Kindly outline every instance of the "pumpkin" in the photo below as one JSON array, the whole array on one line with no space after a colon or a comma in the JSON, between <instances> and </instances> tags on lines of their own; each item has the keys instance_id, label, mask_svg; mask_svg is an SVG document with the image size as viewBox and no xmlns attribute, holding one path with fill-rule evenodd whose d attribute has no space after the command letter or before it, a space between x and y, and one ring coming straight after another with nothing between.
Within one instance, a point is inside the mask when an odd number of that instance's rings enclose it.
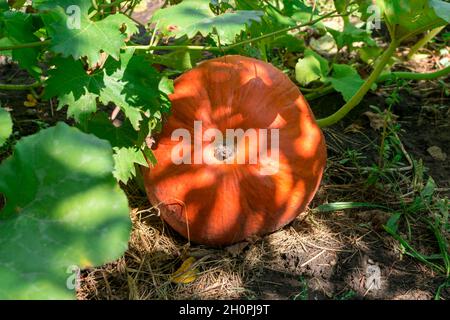
<instances>
[{"instance_id":1,"label":"pumpkin","mask_svg":"<svg viewBox=\"0 0 450 320\"><path fill-rule=\"evenodd\" d=\"M318 189L326 162L326 147L322 132L317 125L307 102L297 87L287 76L270 64L251 58L235 55L229 55L203 62L174 81L174 92L170 97L172 104L172 113L164 123L153 150L158 164L150 169L143 168L144 182L149 200L160 209L161 216L172 228L193 242L215 246L226 245L272 232L287 224L304 211ZM236 136L229 139L230 144L224 144L227 134L235 132ZM241 137L236 134L240 129Z\"/></svg>"}]
</instances>

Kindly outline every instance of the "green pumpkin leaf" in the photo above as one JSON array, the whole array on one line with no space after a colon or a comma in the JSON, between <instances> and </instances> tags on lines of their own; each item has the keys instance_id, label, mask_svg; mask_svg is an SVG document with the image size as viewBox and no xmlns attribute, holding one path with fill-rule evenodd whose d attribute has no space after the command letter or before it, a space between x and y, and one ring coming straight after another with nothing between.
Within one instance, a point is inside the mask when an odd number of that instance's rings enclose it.
<instances>
[{"instance_id":1,"label":"green pumpkin leaf","mask_svg":"<svg viewBox=\"0 0 450 320\"><path fill-rule=\"evenodd\" d=\"M83 122L78 124L78 126L83 132L93 134L99 138L109 141L113 147L124 147L128 146L133 145L137 142L138 138L138 133L134 129L131 124L128 120L124 121L121 126L118 127L114 125L108 116L105 112L97 112L83 121Z\"/></svg>"},{"instance_id":2,"label":"green pumpkin leaf","mask_svg":"<svg viewBox=\"0 0 450 320\"><path fill-rule=\"evenodd\" d=\"M362 61L363 61L368 64L373 64L379 56L383 53L383 49L379 47L373 46L374 47L365 46L357 50Z\"/></svg>"},{"instance_id":3,"label":"green pumpkin leaf","mask_svg":"<svg viewBox=\"0 0 450 320\"><path fill-rule=\"evenodd\" d=\"M296 0L283 0L285 14L290 17L296 21L302 23L306 23L310 21L312 15L316 16L320 13L316 8L313 12L313 7L306 5L304 1ZM319 22L315 25L318 26L323 27L323 24Z\"/></svg>"},{"instance_id":4,"label":"green pumpkin leaf","mask_svg":"<svg viewBox=\"0 0 450 320\"><path fill-rule=\"evenodd\" d=\"M358 6L358 10L361 15L361 19L366 22L368 18L372 15L373 11L368 9L370 8L374 5L372 0L356 0L356 2Z\"/></svg>"},{"instance_id":5,"label":"green pumpkin leaf","mask_svg":"<svg viewBox=\"0 0 450 320\"><path fill-rule=\"evenodd\" d=\"M278 26L294 26L296 23L296 21L290 17L281 14L276 8L270 6L265 9L266 17L266 18L270 19L270 21L273 25Z\"/></svg>"},{"instance_id":6,"label":"green pumpkin leaf","mask_svg":"<svg viewBox=\"0 0 450 320\"><path fill-rule=\"evenodd\" d=\"M342 48L346 46L352 47L353 43L358 42L363 42L370 46L375 46L376 42L372 38L370 34L365 30L356 27L351 23L345 22L343 31L336 30L328 27L327 30L332 35L335 40L338 47Z\"/></svg>"},{"instance_id":7,"label":"green pumpkin leaf","mask_svg":"<svg viewBox=\"0 0 450 320\"><path fill-rule=\"evenodd\" d=\"M217 16L210 10L209 1L195 0L186 0L181 3L170 7L158 10L153 16L151 21L158 24L158 29L162 31L163 33L177 37L181 37L185 35L189 38L194 37L198 32L205 36L217 31L221 44L229 44L234 42L236 37L249 25L254 21L259 22L264 12L252 10L240 10L233 12L228 12Z\"/></svg>"},{"instance_id":8,"label":"green pumpkin leaf","mask_svg":"<svg viewBox=\"0 0 450 320\"><path fill-rule=\"evenodd\" d=\"M306 49L304 59L300 58L297 63L295 68L295 72L296 80L302 85L306 85L314 81L321 80L321 81L326 80L326 76L329 70L328 61L324 58L315 52L309 49Z\"/></svg>"},{"instance_id":9,"label":"green pumpkin leaf","mask_svg":"<svg viewBox=\"0 0 450 320\"><path fill-rule=\"evenodd\" d=\"M104 78L105 88L102 89L100 96L100 101L104 104L111 102L120 107L136 130L140 128L139 124L143 118L141 112L149 112L151 116L160 111L163 105L160 100L162 94L159 89L159 84L163 77L145 60L145 57L133 55L133 51L129 50L122 54L120 62L109 59L105 65L105 74Z\"/></svg>"},{"instance_id":10,"label":"green pumpkin leaf","mask_svg":"<svg viewBox=\"0 0 450 320\"><path fill-rule=\"evenodd\" d=\"M44 98L58 97L59 102L58 109L68 106L68 116L73 117L78 121L97 110L97 98L100 94L101 90L105 87L103 76L103 71L98 71L93 74L88 75L84 69L82 62L79 60L76 61L72 58L56 58L53 62L56 68L49 70L49 77L46 82L46 86Z\"/></svg>"},{"instance_id":11,"label":"green pumpkin leaf","mask_svg":"<svg viewBox=\"0 0 450 320\"><path fill-rule=\"evenodd\" d=\"M136 175L136 168L135 164L137 164L148 167L148 165L143 153L140 149L134 147L130 147L126 148L124 147L122 148L114 148L115 153L114 156L115 164L115 168L113 174L116 179L125 183L130 179Z\"/></svg>"},{"instance_id":12,"label":"green pumpkin leaf","mask_svg":"<svg viewBox=\"0 0 450 320\"><path fill-rule=\"evenodd\" d=\"M54 2L42 1L34 5L40 9L52 9L41 16L47 28L49 35L52 39L51 44L51 49L57 53L61 53L63 57L67 57L72 56L76 61L82 57L87 57L90 65L94 65L100 61L100 53L104 52L119 61L120 50L125 44L127 37L137 32L137 28L134 22L126 16L120 13L108 16L100 21L92 21L89 17L90 2L79 0L55 1ZM122 32L124 25L127 28Z\"/></svg>"},{"instance_id":13,"label":"green pumpkin leaf","mask_svg":"<svg viewBox=\"0 0 450 320\"><path fill-rule=\"evenodd\" d=\"M4 26L4 30L1 31L5 37L2 42L6 45L16 45L39 41L39 38L34 35L35 29L32 20L32 15L17 11L6 11L0 15L0 17ZM28 71L33 76L37 78L42 72L40 68L37 64L37 58L39 54L39 48L23 48L21 49L16 49L11 52L13 60L17 61L20 67Z\"/></svg>"},{"instance_id":14,"label":"green pumpkin leaf","mask_svg":"<svg viewBox=\"0 0 450 320\"><path fill-rule=\"evenodd\" d=\"M305 47L305 41L302 39L292 35L286 34L275 37L270 43L270 46L276 48L281 48L286 50L289 52L300 52L304 51Z\"/></svg>"},{"instance_id":15,"label":"green pumpkin leaf","mask_svg":"<svg viewBox=\"0 0 450 320\"><path fill-rule=\"evenodd\" d=\"M342 14L343 13L345 13L348 6L350 2L350 0L334 0L334 4L337 11Z\"/></svg>"},{"instance_id":16,"label":"green pumpkin leaf","mask_svg":"<svg viewBox=\"0 0 450 320\"><path fill-rule=\"evenodd\" d=\"M136 175L136 170L135 163L141 165L148 166L140 147L145 138L149 133L148 126L146 131L145 122L140 131L136 132L128 120L124 121L119 127L115 126L109 118L107 114L103 112L98 112L78 125L84 132L94 134L98 137L109 141L113 147L114 153L113 157L115 162L113 174L116 179L124 183Z\"/></svg>"},{"instance_id":17,"label":"green pumpkin leaf","mask_svg":"<svg viewBox=\"0 0 450 320\"><path fill-rule=\"evenodd\" d=\"M112 175L113 165L112 150L108 142L86 134L63 123L59 123L54 127L43 130L36 134L22 139L17 144L13 155L0 165L0 191L6 198L6 204L0 214L0 299L75 299L75 293L72 281L75 269L101 265L119 258L126 249L131 228L127 199Z\"/></svg>"},{"instance_id":18,"label":"green pumpkin leaf","mask_svg":"<svg viewBox=\"0 0 450 320\"><path fill-rule=\"evenodd\" d=\"M359 75L355 69L348 65L340 64L333 64L333 75L329 79L334 89L342 94L346 102L350 100L360 88L364 83L364 82Z\"/></svg>"},{"instance_id":19,"label":"green pumpkin leaf","mask_svg":"<svg viewBox=\"0 0 450 320\"><path fill-rule=\"evenodd\" d=\"M408 0L399 0L395 1L389 0L376 0L387 22L395 33L394 35L396 39L400 39L416 33L423 32L446 24L448 22L440 16L448 17L449 4L438 0L416 0L412 1Z\"/></svg>"},{"instance_id":20,"label":"green pumpkin leaf","mask_svg":"<svg viewBox=\"0 0 450 320\"><path fill-rule=\"evenodd\" d=\"M429 4L434 10L436 15L447 22L448 23L450 23L450 3L438 0L429 0Z\"/></svg>"},{"instance_id":21,"label":"green pumpkin leaf","mask_svg":"<svg viewBox=\"0 0 450 320\"><path fill-rule=\"evenodd\" d=\"M259 11L238 11L234 12L228 12L215 17L211 19L203 20L187 28L187 35L199 32L203 35L214 33L217 33L220 39L220 43L226 45L235 42L237 35L246 30L246 27L252 23L252 21L259 22L263 12Z\"/></svg>"},{"instance_id":22,"label":"green pumpkin leaf","mask_svg":"<svg viewBox=\"0 0 450 320\"><path fill-rule=\"evenodd\" d=\"M0 147L4 144L11 134L12 134L13 126L12 120L10 114L4 109L0 107Z\"/></svg>"},{"instance_id":23,"label":"green pumpkin leaf","mask_svg":"<svg viewBox=\"0 0 450 320\"><path fill-rule=\"evenodd\" d=\"M184 71L188 70L192 68L192 54L201 55L200 51L196 53L188 50L176 50L178 51L171 52L167 54L161 55L153 55L148 58L154 63L164 65L172 69L180 71Z\"/></svg>"},{"instance_id":24,"label":"green pumpkin leaf","mask_svg":"<svg viewBox=\"0 0 450 320\"><path fill-rule=\"evenodd\" d=\"M97 100L105 105L112 103L119 107L125 114L133 126L135 130L139 130L141 122L143 118L142 113L148 111L152 117L159 111L166 112L168 103L164 100L165 94L159 90L159 83L164 80L143 56L134 56L132 51L128 50L120 55L120 62L108 57L103 69L98 70L91 74L86 73L81 62L68 58L58 58L54 60L55 68L49 71L49 77L44 98L50 98L56 96L59 100L59 109L68 105L68 115L80 121L97 110Z\"/></svg>"}]
</instances>

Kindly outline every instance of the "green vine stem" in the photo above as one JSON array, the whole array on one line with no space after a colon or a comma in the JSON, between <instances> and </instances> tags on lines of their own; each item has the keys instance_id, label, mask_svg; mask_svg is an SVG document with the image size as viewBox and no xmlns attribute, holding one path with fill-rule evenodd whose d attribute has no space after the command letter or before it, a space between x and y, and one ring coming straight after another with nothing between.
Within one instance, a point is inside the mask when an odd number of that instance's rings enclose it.
<instances>
[{"instance_id":1,"label":"green vine stem","mask_svg":"<svg viewBox=\"0 0 450 320\"><path fill-rule=\"evenodd\" d=\"M376 80L376 83L379 83L391 80L400 79L421 81L419 80L431 80L439 78L450 74L450 66L449 66L440 70L428 73L402 72L391 72L383 74ZM325 86L319 89L315 89L301 88L301 91L309 92L303 96L308 100L313 100L329 94L336 91L332 86Z\"/></svg>"},{"instance_id":2,"label":"green vine stem","mask_svg":"<svg viewBox=\"0 0 450 320\"><path fill-rule=\"evenodd\" d=\"M328 86L326 86L316 91L305 94L304 97L307 100L312 100L317 99L321 97L329 94L335 91L333 87L330 85Z\"/></svg>"},{"instance_id":3,"label":"green vine stem","mask_svg":"<svg viewBox=\"0 0 450 320\"><path fill-rule=\"evenodd\" d=\"M327 117L322 119L318 119L317 122L320 127L324 127L332 125L336 123L342 119L349 112L361 102L365 95L370 89L375 82L376 82L389 60L395 52L399 44L399 41L393 40L392 41L387 49L381 57L372 73L370 75L354 96L342 107L338 111L331 115Z\"/></svg>"},{"instance_id":4,"label":"green vine stem","mask_svg":"<svg viewBox=\"0 0 450 320\"><path fill-rule=\"evenodd\" d=\"M428 73L401 72L393 72L381 75L377 81L378 82L382 82L394 79L418 80L431 80L448 75L449 73L450 75L450 66L447 66L447 67L440 70Z\"/></svg>"},{"instance_id":5,"label":"green vine stem","mask_svg":"<svg viewBox=\"0 0 450 320\"><path fill-rule=\"evenodd\" d=\"M431 30L413 46L407 56L407 60L411 60L415 53L430 41L446 27L445 24L444 26L438 27Z\"/></svg>"},{"instance_id":6,"label":"green vine stem","mask_svg":"<svg viewBox=\"0 0 450 320\"><path fill-rule=\"evenodd\" d=\"M311 25L313 25L322 20L328 18L338 17L337 16L341 17L343 15L339 15L333 16L337 12L335 11L330 12L330 13L323 15L316 19L309 22L303 24L299 24L294 26L285 28L266 34L253 38L241 41L234 44L219 47L207 46L187 46L183 45L167 46L153 46L149 45L133 46L127 46L127 48L138 50L177 50L182 49L187 50L214 51L216 52L227 51L240 46L251 43L266 39L292 30Z\"/></svg>"},{"instance_id":7,"label":"green vine stem","mask_svg":"<svg viewBox=\"0 0 450 320\"><path fill-rule=\"evenodd\" d=\"M24 43L15 45L7 46L0 46L0 51L8 51L18 49L30 48L48 45L52 42L49 40L45 40L47 41L40 41L28 43Z\"/></svg>"},{"instance_id":8,"label":"green vine stem","mask_svg":"<svg viewBox=\"0 0 450 320\"><path fill-rule=\"evenodd\" d=\"M0 84L0 90L18 90L16 91L23 90L30 90L39 87L41 84L42 83L38 81L34 82L35 83L25 85L11 84Z\"/></svg>"}]
</instances>

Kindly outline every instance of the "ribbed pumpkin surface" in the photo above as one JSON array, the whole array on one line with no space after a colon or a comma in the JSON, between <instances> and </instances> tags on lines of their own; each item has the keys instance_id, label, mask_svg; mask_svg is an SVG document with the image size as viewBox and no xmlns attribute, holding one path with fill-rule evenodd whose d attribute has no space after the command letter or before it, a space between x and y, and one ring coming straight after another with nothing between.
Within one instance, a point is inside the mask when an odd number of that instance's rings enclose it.
<instances>
[{"instance_id":1,"label":"ribbed pumpkin surface","mask_svg":"<svg viewBox=\"0 0 450 320\"><path fill-rule=\"evenodd\" d=\"M163 219L179 233L195 242L211 245L224 245L240 241L252 236L265 234L274 231L290 222L304 210L313 197L319 185L326 162L326 149L323 134L316 124L310 108L297 87L286 75L268 63L242 56L227 56L206 61L175 80L175 91L170 97L172 104L172 113L164 124L162 132L158 137L154 152L158 164L150 169L143 169L145 185L150 202L159 208ZM180 140L172 140L173 131L182 128L188 130L192 138L191 150L194 154L194 142L203 146L205 159L216 159L212 141L194 140L194 121L202 121L203 132L210 128L218 129L225 135L227 129L279 129L279 150L278 171L272 175L261 172L274 166L274 162L258 159L257 163L232 164L217 160L214 164L174 164L172 157L173 148L178 148ZM236 147L244 150L248 160L252 145L247 140ZM272 141L269 134L269 152Z\"/></svg>"}]
</instances>

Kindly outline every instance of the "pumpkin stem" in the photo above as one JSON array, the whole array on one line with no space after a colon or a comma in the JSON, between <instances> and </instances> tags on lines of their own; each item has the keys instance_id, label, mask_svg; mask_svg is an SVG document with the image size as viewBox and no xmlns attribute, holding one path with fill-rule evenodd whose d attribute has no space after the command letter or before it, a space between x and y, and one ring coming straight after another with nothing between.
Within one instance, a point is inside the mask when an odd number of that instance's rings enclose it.
<instances>
[{"instance_id":1,"label":"pumpkin stem","mask_svg":"<svg viewBox=\"0 0 450 320\"><path fill-rule=\"evenodd\" d=\"M222 161L224 161L234 156L234 152L233 148L227 145L217 145L214 149L214 156L217 160Z\"/></svg>"}]
</instances>

